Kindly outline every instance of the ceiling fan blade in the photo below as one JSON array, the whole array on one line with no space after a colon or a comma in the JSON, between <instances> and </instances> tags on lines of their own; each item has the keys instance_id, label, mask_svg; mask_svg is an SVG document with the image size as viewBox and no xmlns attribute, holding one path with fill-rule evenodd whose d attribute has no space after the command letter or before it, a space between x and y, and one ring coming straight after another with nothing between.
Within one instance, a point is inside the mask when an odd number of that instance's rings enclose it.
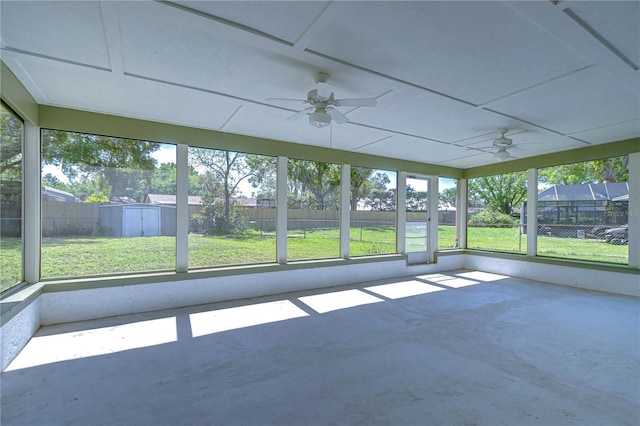
<instances>
[{"instance_id":1,"label":"ceiling fan blade","mask_svg":"<svg viewBox=\"0 0 640 426\"><path fill-rule=\"evenodd\" d=\"M268 98L264 100L267 101L283 101L301 103L307 103L310 101L306 100L295 99L281 98Z\"/></svg>"},{"instance_id":2,"label":"ceiling fan blade","mask_svg":"<svg viewBox=\"0 0 640 426\"><path fill-rule=\"evenodd\" d=\"M333 105L338 106L345 106L366 107L373 107L377 105L377 100L374 98L355 98L353 99L341 99L333 101Z\"/></svg>"},{"instance_id":3,"label":"ceiling fan blade","mask_svg":"<svg viewBox=\"0 0 640 426\"><path fill-rule=\"evenodd\" d=\"M314 108L313 107L309 107L295 114L288 118L287 119L286 121L293 121L300 118L301 117L308 114L310 112L314 110Z\"/></svg>"},{"instance_id":4,"label":"ceiling fan blade","mask_svg":"<svg viewBox=\"0 0 640 426\"><path fill-rule=\"evenodd\" d=\"M478 150L491 149L495 149L496 147L492 145L492 146L475 147L469 146L465 148L468 150Z\"/></svg>"},{"instance_id":5,"label":"ceiling fan blade","mask_svg":"<svg viewBox=\"0 0 640 426\"><path fill-rule=\"evenodd\" d=\"M333 108L328 108L327 111L330 115L333 121L334 121L338 124L343 124L348 122L348 118L345 115Z\"/></svg>"},{"instance_id":6,"label":"ceiling fan blade","mask_svg":"<svg viewBox=\"0 0 640 426\"><path fill-rule=\"evenodd\" d=\"M331 96L333 92L333 86L327 83L323 82L318 82L317 85L317 97L319 98L326 99L330 99Z\"/></svg>"}]
</instances>

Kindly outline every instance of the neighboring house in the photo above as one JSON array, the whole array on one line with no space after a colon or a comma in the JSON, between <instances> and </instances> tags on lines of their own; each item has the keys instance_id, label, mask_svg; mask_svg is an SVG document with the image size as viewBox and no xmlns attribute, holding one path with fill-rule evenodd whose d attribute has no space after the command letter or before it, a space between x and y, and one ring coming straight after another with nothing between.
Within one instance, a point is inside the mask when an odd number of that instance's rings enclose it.
<instances>
[{"instance_id":1,"label":"neighboring house","mask_svg":"<svg viewBox=\"0 0 640 426\"><path fill-rule=\"evenodd\" d=\"M275 200L260 199L243 197L238 197L233 200L239 205L247 208L268 207L275 207ZM164 194L148 194L145 199L145 203L150 204L158 204L170 206L176 206L176 195ZM188 205L191 206L200 207L203 205L202 198L199 196L188 196Z\"/></svg>"},{"instance_id":2,"label":"neighboring house","mask_svg":"<svg viewBox=\"0 0 640 426\"><path fill-rule=\"evenodd\" d=\"M538 221L542 224L563 224L586 225L617 224L628 224L627 209L628 209L629 187L628 182L617 182L615 183L579 184L569 185L553 185L538 194Z\"/></svg>"},{"instance_id":3,"label":"neighboring house","mask_svg":"<svg viewBox=\"0 0 640 426\"><path fill-rule=\"evenodd\" d=\"M164 194L148 194L145 199L145 203L150 204L158 204L172 206L176 206L176 195ZM188 196L188 206L202 206L202 198L199 196Z\"/></svg>"},{"instance_id":4,"label":"neighboring house","mask_svg":"<svg viewBox=\"0 0 640 426\"><path fill-rule=\"evenodd\" d=\"M45 201L68 202L74 202L79 201L74 195L68 192L57 189L43 185L42 186L42 200Z\"/></svg>"},{"instance_id":5,"label":"neighboring house","mask_svg":"<svg viewBox=\"0 0 640 426\"><path fill-rule=\"evenodd\" d=\"M276 200L274 199L257 199L256 201L257 205L257 208L276 208Z\"/></svg>"},{"instance_id":6,"label":"neighboring house","mask_svg":"<svg viewBox=\"0 0 640 426\"><path fill-rule=\"evenodd\" d=\"M237 205L242 206L248 208L257 208L258 206L258 200L255 198L239 197L234 200L237 204Z\"/></svg>"}]
</instances>

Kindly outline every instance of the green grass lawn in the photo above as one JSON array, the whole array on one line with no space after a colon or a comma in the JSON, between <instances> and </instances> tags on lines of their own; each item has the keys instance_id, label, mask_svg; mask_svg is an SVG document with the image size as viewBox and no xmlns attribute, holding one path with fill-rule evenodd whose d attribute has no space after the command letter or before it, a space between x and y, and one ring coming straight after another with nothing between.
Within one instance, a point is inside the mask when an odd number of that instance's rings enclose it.
<instances>
[{"instance_id":1,"label":"green grass lawn","mask_svg":"<svg viewBox=\"0 0 640 426\"><path fill-rule=\"evenodd\" d=\"M48 278L164 270L175 270L175 237L134 237L130 238L42 238L42 278ZM262 236L256 233L239 238L189 235L189 268L249 263L275 262L275 236ZM538 255L562 258L624 264L628 263L628 246L608 244L598 240L563 238L538 236ZM328 258L339 257L339 229L333 228L306 232L289 231L287 243L288 258L292 260ZM469 227L468 232L468 248L513 253L526 253L526 236L520 236L517 228L491 228ZM350 252L352 256L394 253L396 235L394 227L351 228ZM0 264L0 289L6 289L21 280L21 246L19 238L2 238ZM455 242L455 226L441 226L438 231L439 247L443 249L454 247Z\"/></svg>"},{"instance_id":2,"label":"green grass lawn","mask_svg":"<svg viewBox=\"0 0 640 426\"><path fill-rule=\"evenodd\" d=\"M467 248L474 249L496 251L511 253L519 253L526 254L527 242L526 235L519 235L519 227L506 228L472 227L468 227L467 232Z\"/></svg>"},{"instance_id":3,"label":"green grass lawn","mask_svg":"<svg viewBox=\"0 0 640 426\"><path fill-rule=\"evenodd\" d=\"M21 281L22 277L21 261L22 255L21 238L7 238L3 237L0 241L0 291L4 290Z\"/></svg>"},{"instance_id":4,"label":"green grass lawn","mask_svg":"<svg viewBox=\"0 0 640 426\"><path fill-rule=\"evenodd\" d=\"M540 235L537 239L538 256L621 264L628 264L628 245L612 245L599 240L590 239L560 238ZM473 249L526 254L527 244L526 235L519 235L518 227L510 228L493 228L469 227L467 231L467 247Z\"/></svg>"}]
</instances>

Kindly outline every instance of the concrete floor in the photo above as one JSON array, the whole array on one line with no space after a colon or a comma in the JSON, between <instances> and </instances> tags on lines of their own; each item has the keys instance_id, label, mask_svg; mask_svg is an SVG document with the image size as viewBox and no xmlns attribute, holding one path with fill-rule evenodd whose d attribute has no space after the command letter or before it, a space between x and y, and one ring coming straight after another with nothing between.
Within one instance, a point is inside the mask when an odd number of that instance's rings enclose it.
<instances>
[{"instance_id":1,"label":"concrete floor","mask_svg":"<svg viewBox=\"0 0 640 426\"><path fill-rule=\"evenodd\" d=\"M593 425L640 424L640 383L639 378L640 324L638 299L579 290L472 271L458 271L310 292L47 327L43 327L2 375L2 425L182 425L205 424L233 425L432 424L461 425Z\"/></svg>"}]
</instances>

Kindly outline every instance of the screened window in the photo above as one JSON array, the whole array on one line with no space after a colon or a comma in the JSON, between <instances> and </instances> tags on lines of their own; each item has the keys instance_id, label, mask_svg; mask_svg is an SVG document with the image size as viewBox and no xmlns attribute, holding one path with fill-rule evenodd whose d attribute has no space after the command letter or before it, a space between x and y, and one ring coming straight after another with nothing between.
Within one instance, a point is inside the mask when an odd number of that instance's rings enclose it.
<instances>
[{"instance_id":1,"label":"screened window","mask_svg":"<svg viewBox=\"0 0 640 426\"><path fill-rule=\"evenodd\" d=\"M350 198L350 256L396 253L396 199L397 177L396 172L360 167L351 167Z\"/></svg>"},{"instance_id":2,"label":"screened window","mask_svg":"<svg viewBox=\"0 0 640 426\"><path fill-rule=\"evenodd\" d=\"M445 178L440 177L438 187L439 191L438 220L438 250L451 249L457 247L456 236L456 213L457 179Z\"/></svg>"},{"instance_id":3,"label":"screened window","mask_svg":"<svg viewBox=\"0 0 640 426\"><path fill-rule=\"evenodd\" d=\"M538 255L562 258L628 264L628 212L629 184L628 156L555 166L539 170L537 214L538 220Z\"/></svg>"},{"instance_id":4,"label":"screened window","mask_svg":"<svg viewBox=\"0 0 640 426\"><path fill-rule=\"evenodd\" d=\"M288 174L287 251L287 258L292 260L326 258L339 257L339 242L340 238L339 219L340 179L341 165L323 162L288 159Z\"/></svg>"},{"instance_id":5,"label":"screened window","mask_svg":"<svg viewBox=\"0 0 640 426\"><path fill-rule=\"evenodd\" d=\"M468 179L468 200L469 206L467 237L467 247L473 249L525 254L527 248L525 227L521 225L521 217L527 194L527 175L525 171Z\"/></svg>"},{"instance_id":6,"label":"screened window","mask_svg":"<svg viewBox=\"0 0 640 426\"><path fill-rule=\"evenodd\" d=\"M111 137L51 130L43 130L42 175L42 277L60 277L175 269L176 232L175 181L175 145Z\"/></svg>"},{"instance_id":7,"label":"screened window","mask_svg":"<svg viewBox=\"0 0 640 426\"><path fill-rule=\"evenodd\" d=\"M406 182L406 216L405 247L407 252L426 252L429 246L429 189L430 178L407 177Z\"/></svg>"},{"instance_id":8,"label":"screened window","mask_svg":"<svg viewBox=\"0 0 640 426\"><path fill-rule=\"evenodd\" d=\"M276 216L275 202L276 192L276 159L272 157L203 148L189 147L189 268L212 267L218 265L269 262L275 262L276 258L275 220Z\"/></svg>"},{"instance_id":9,"label":"screened window","mask_svg":"<svg viewBox=\"0 0 640 426\"><path fill-rule=\"evenodd\" d=\"M3 291L22 281L23 277L22 203L23 183L22 177L23 139L24 128L22 120L5 105L1 103L1 120L0 135L1 141L0 164L0 291Z\"/></svg>"}]
</instances>

